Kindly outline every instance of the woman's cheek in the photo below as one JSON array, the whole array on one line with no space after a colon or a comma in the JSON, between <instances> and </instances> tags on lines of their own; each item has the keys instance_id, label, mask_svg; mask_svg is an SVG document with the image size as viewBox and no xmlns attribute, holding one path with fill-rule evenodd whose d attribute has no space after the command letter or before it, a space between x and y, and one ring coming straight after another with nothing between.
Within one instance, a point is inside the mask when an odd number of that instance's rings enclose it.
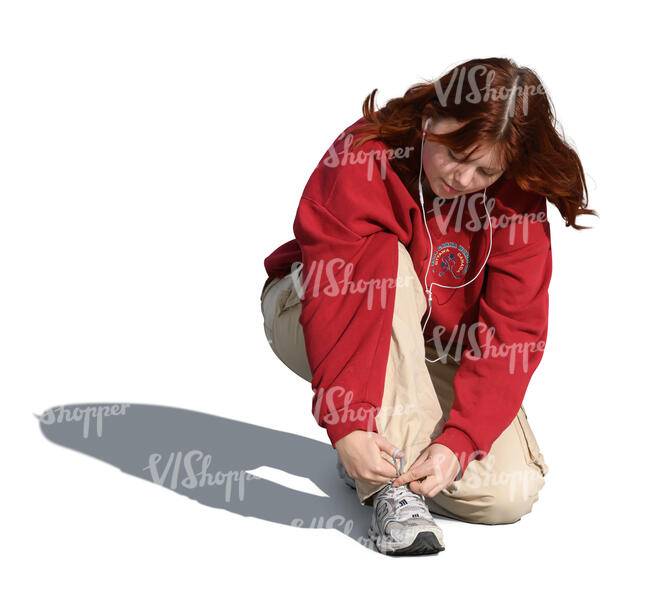
<instances>
[{"instance_id":1,"label":"woman's cheek","mask_svg":"<svg viewBox=\"0 0 650 597\"><path fill-rule=\"evenodd\" d=\"M439 159L436 163L436 168L439 173L444 174L448 173L450 169L451 163L447 160L443 159Z\"/></svg>"}]
</instances>

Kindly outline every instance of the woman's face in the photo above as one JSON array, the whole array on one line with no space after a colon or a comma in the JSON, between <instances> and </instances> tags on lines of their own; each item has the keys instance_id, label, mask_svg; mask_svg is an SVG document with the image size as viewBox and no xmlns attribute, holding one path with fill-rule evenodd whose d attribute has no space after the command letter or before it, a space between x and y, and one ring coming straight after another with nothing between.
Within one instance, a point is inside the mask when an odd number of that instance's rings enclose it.
<instances>
[{"instance_id":1,"label":"woman's face","mask_svg":"<svg viewBox=\"0 0 650 597\"><path fill-rule=\"evenodd\" d=\"M457 161L471 151L473 147L464 154L456 154L445 146L434 141L429 141L425 139L422 156L423 162L423 167L432 191L439 197L448 199L464 194L468 195L488 187L504 173L503 165L496 162L496 152L494 148L479 147L472 160L464 163ZM453 131L461 127L462 123L452 118L446 118L436 122L432 119L429 123L427 131L431 133L442 134ZM422 118L422 127L427 119Z\"/></svg>"}]
</instances>

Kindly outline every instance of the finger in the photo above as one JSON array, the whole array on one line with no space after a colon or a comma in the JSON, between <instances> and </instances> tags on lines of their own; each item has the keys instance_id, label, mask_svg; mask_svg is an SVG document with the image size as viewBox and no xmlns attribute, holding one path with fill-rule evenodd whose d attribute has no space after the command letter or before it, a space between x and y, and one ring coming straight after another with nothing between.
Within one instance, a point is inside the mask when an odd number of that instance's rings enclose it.
<instances>
[{"instance_id":1,"label":"finger","mask_svg":"<svg viewBox=\"0 0 650 597\"><path fill-rule=\"evenodd\" d=\"M366 472L366 475L361 478L362 481L372 484L389 483L395 478L395 467L386 461L383 457L379 456L379 462L375 463L374 464L371 469Z\"/></svg>"},{"instance_id":2,"label":"finger","mask_svg":"<svg viewBox=\"0 0 650 597\"><path fill-rule=\"evenodd\" d=\"M407 483L426 477L430 472L426 462L423 460L418 463L417 461L410 467L408 471L397 477L393 484L395 486L401 485Z\"/></svg>"},{"instance_id":3,"label":"finger","mask_svg":"<svg viewBox=\"0 0 650 597\"><path fill-rule=\"evenodd\" d=\"M378 434L376 440L377 438L377 443L382 451L389 455L392 458L399 458L403 457L403 451L399 448L390 442L384 437Z\"/></svg>"},{"instance_id":4,"label":"finger","mask_svg":"<svg viewBox=\"0 0 650 597\"><path fill-rule=\"evenodd\" d=\"M429 497L433 497L442 490L443 486L440 480L434 474L433 476L429 476L420 481L414 481L409 485L410 489L416 493Z\"/></svg>"},{"instance_id":5,"label":"finger","mask_svg":"<svg viewBox=\"0 0 650 597\"><path fill-rule=\"evenodd\" d=\"M431 474L435 474L437 477L442 478L451 472L447 470L448 466L446 467L447 461L444 455L439 453L435 453L437 454L430 455L429 459L430 463L432 472Z\"/></svg>"},{"instance_id":6,"label":"finger","mask_svg":"<svg viewBox=\"0 0 650 597\"><path fill-rule=\"evenodd\" d=\"M422 452L411 465L408 470L412 470L412 469L420 467L428 458L428 456L427 452Z\"/></svg>"},{"instance_id":7,"label":"finger","mask_svg":"<svg viewBox=\"0 0 650 597\"><path fill-rule=\"evenodd\" d=\"M363 480L370 484L386 484L391 483L394 476L390 477L384 475L376 474L372 476ZM394 474L394 469L393 472Z\"/></svg>"},{"instance_id":8,"label":"finger","mask_svg":"<svg viewBox=\"0 0 650 597\"><path fill-rule=\"evenodd\" d=\"M427 476L429 473L426 464L428 457L427 453L423 452L411 465L405 473L397 477L397 478L393 484L395 486L410 482Z\"/></svg>"},{"instance_id":9,"label":"finger","mask_svg":"<svg viewBox=\"0 0 650 597\"><path fill-rule=\"evenodd\" d=\"M390 462L380 454L378 456L377 468L375 472L385 478L385 482L390 482L396 477L397 473L396 469L394 464Z\"/></svg>"},{"instance_id":10,"label":"finger","mask_svg":"<svg viewBox=\"0 0 650 597\"><path fill-rule=\"evenodd\" d=\"M420 480L415 480L408 483L408 486L410 490L417 494L419 494L423 495L422 485L423 479L418 479Z\"/></svg>"}]
</instances>

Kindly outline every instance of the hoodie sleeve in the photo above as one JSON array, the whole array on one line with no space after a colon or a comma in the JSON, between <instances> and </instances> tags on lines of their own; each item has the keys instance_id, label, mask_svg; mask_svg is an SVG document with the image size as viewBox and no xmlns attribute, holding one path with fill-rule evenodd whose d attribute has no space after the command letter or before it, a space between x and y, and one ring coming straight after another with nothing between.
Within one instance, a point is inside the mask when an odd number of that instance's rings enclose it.
<instances>
[{"instance_id":1,"label":"hoodie sleeve","mask_svg":"<svg viewBox=\"0 0 650 597\"><path fill-rule=\"evenodd\" d=\"M371 157L364 163L328 166L321 162L310 178L300 200L293 228L302 256L301 323L304 335L306 352L312 375L312 413L318 424L326 429L333 448L338 440L356 429L376 431L375 416L381 405L390 344L395 293L394 283L398 265L398 239L406 239L410 233L392 205L381 172L381 165L377 157Z\"/></svg>"},{"instance_id":2,"label":"hoodie sleeve","mask_svg":"<svg viewBox=\"0 0 650 597\"><path fill-rule=\"evenodd\" d=\"M469 337L469 347L463 350L461 362L453 381L455 398L448 419L439 435L432 443L441 443L454 451L461 464L460 478L472 460L481 460L487 455L493 443L515 418L522 404L528 384L542 357L547 336L549 296L548 291L552 270L552 259L549 224L546 218L546 198L536 194L521 192L527 205L505 226L497 226L493 233L493 248L487 263L483 291L480 298L477 323ZM544 214L533 219L532 214Z\"/></svg>"}]
</instances>

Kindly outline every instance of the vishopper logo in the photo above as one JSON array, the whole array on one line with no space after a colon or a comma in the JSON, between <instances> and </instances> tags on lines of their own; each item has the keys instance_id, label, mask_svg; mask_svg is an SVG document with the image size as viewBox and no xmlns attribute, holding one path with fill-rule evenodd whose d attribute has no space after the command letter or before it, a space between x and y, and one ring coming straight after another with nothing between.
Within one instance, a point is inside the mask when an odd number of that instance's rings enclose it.
<instances>
[{"instance_id":1,"label":"vishopper logo","mask_svg":"<svg viewBox=\"0 0 650 597\"><path fill-rule=\"evenodd\" d=\"M99 405L95 406L67 408L64 406L55 407L46 411L40 415L35 415L43 425L59 424L65 422L83 422L82 433L84 438L89 438L91 420L95 421L95 430L97 437L102 437L103 431L103 417L122 416L126 414L126 410L131 404L113 404L104 406Z\"/></svg>"},{"instance_id":2,"label":"vishopper logo","mask_svg":"<svg viewBox=\"0 0 650 597\"><path fill-rule=\"evenodd\" d=\"M528 112L528 101L529 95L542 95L546 93L542 84L534 85L491 86L496 76L496 72L483 65L476 65L467 70L466 65L459 68L454 68L447 88L443 89L439 79L434 82L434 87L439 100L442 106L446 107L449 101L452 90L455 85L456 91L453 98L454 105L466 102L476 104L480 102L495 101L499 100L508 101L508 116L513 118L516 103L514 99L518 96L523 96L522 112L526 116ZM463 97L462 92L466 76L471 91ZM484 81L482 91L481 84L477 80L478 74Z\"/></svg>"},{"instance_id":3,"label":"vishopper logo","mask_svg":"<svg viewBox=\"0 0 650 597\"><path fill-rule=\"evenodd\" d=\"M342 386L333 386L327 389L319 388L315 393L313 399L313 416L319 421L321 412L327 412L323 417L323 423L327 425L367 420L367 431L373 432L373 421L381 409L382 415L398 416L407 414L419 408L417 404L409 403L403 404L375 406L361 405L361 406L353 404L354 396L353 390L347 390ZM336 405L343 396L343 404Z\"/></svg>"},{"instance_id":4,"label":"vishopper logo","mask_svg":"<svg viewBox=\"0 0 650 597\"><path fill-rule=\"evenodd\" d=\"M370 150L366 151L361 149L350 151L350 147L354 140L354 135L350 133L342 133L335 142L339 141L345 137L342 154L338 154L335 149L333 143L328 150L328 155L323 161L323 165L327 167L334 168L347 165L362 164L367 164L366 176L368 181L372 181L376 165L375 157L379 161L380 167L380 178L385 181L387 169L387 160L394 159L409 159L410 153L416 151L414 146Z\"/></svg>"},{"instance_id":5,"label":"vishopper logo","mask_svg":"<svg viewBox=\"0 0 650 597\"><path fill-rule=\"evenodd\" d=\"M492 230L509 227L508 242L510 246L516 242L518 231L524 244L528 244L529 234L529 224L548 221L545 211L529 213L518 213L511 216L502 213L497 217L490 215L489 221L486 215L486 211L491 214L496 202L494 197L486 199L483 206L483 194L478 192L468 197L464 195L458 196L451 199L434 198L431 208L426 211L427 215L434 217L442 234L447 234L453 221L453 230L457 232L464 230L475 232L482 229L489 230L491 224ZM447 213L443 214L443 205Z\"/></svg>"},{"instance_id":6,"label":"vishopper logo","mask_svg":"<svg viewBox=\"0 0 650 597\"><path fill-rule=\"evenodd\" d=\"M508 486L507 501L512 502L518 499L527 500L531 495L530 490L532 486L534 492L539 485L539 469L533 466L529 466L524 469L519 469L511 471L497 470L495 454L480 452L485 455L481 461L481 466L475 468L470 474L466 473L461 480L466 488L476 489L493 488L499 486Z\"/></svg>"},{"instance_id":7,"label":"vishopper logo","mask_svg":"<svg viewBox=\"0 0 650 597\"><path fill-rule=\"evenodd\" d=\"M179 484L186 489L202 488L206 486L220 486L225 485L225 502L230 502L233 483L238 483L238 497L241 502L244 498L244 482L261 478L244 470L234 471L223 471L207 472L212 460L212 455L204 453L200 450L195 449L184 454L182 451L174 452L167 455L163 468L159 472L158 465L163 461L163 455L159 453L150 454L147 465L142 469L150 472L153 482L167 487L174 490L178 488ZM195 470L193 461L197 460L199 470Z\"/></svg>"},{"instance_id":8,"label":"vishopper logo","mask_svg":"<svg viewBox=\"0 0 650 597\"><path fill-rule=\"evenodd\" d=\"M408 287L412 278L399 276L395 278L372 278L368 279L360 278L353 279L355 265L340 258L312 261L305 277L303 263L299 262L292 263L291 270L295 293L300 300L304 300L304 288L314 276L314 283L311 290L311 296L316 297L322 294L329 297L341 295L367 293L366 305L368 310L372 310L376 293L379 293L381 309L385 309L387 304L387 288ZM323 275L329 283L323 287ZM340 281L336 277L343 271L343 277Z\"/></svg>"},{"instance_id":9,"label":"vishopper logo","mask_svg":"<svg viewBox=\"0 0 650 597\"><path fill-rule=\"evenodd\" d=\"M477 322L468 326L464 324L455 327L448 332L447 328L441 324L434 327L432 336L425 340L427 344L433 343L435 349L441 357L440 362L445 363L448 355L452 353L447 350L452 345L456 350L452 359L459 363L463 353L467 359L475 361L481 359L508 359L508 372L512 375L516 373L518 362L521 363L522 372L528 373L530 354L537 352L543 352L545 348L545 340L534 342L496 343L492 342L496 334L495 326L489 327L484 322ZM471 348L466 351L462 348L466 338ZM443 344L443 336L450 338L446 343L446 349Z\"/></svg>"},{"instance_id":10,"label":"vishopper logo","mask_svg":"<svg viewBox=\"0 0 650 597\"><path fill-rule=\"evenodd\" d=\"M354 527L354 521L350 519L346 519L343 515L335 514L325 519L324 515L317 518L313 517L308 527L305 527L305 521L300 518L294 518L289 525L297 527L314 528L337 529L346 535L350 536ZM367 536L361 535L355 540L368 548L373 548L374 544Z\"/></svg>"}]
</instances>

